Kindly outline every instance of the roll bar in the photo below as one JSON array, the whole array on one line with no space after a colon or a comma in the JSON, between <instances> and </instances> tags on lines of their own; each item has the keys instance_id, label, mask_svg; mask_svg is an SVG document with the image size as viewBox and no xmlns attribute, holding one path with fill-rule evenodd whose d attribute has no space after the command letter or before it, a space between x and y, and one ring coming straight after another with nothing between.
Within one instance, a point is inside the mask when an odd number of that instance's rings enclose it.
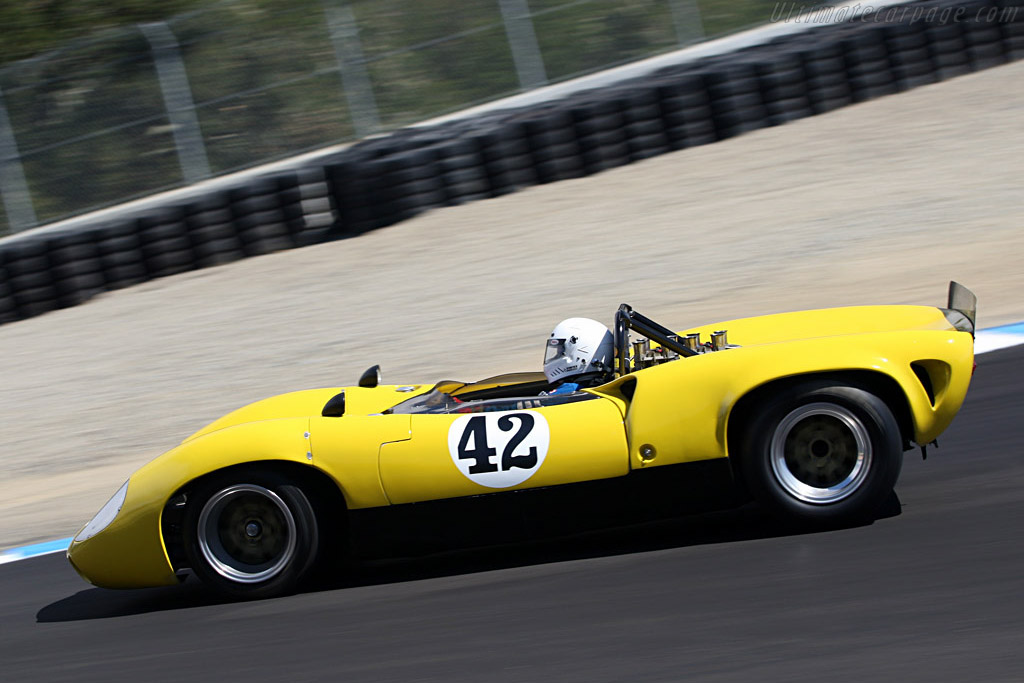
<instances>
[{"instance_id":1,"label":"roll bar","mask_svg":"<svg viewBox=\"0 0 1024 683\"><path fill-rule=\"evenodd\" d=\"M617 359L617 369L620 377L630 373L631 369L628 359L628 330L632 329L683 357L698 355L696 351L689 349L680 342L676 333L635 311L627 304L623 303L615 313L614 338Z\"/></svg>"}]
</instances>

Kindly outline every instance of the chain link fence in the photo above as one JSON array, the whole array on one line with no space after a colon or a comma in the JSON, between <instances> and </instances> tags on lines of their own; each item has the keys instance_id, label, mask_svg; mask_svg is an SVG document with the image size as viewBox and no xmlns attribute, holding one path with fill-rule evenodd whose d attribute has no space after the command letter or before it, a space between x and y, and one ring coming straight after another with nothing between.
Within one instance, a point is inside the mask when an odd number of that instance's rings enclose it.
<instances>
[{"instance_id":1,"label":"chain link fence","mask_svg":"<svg viewBox=\"0 0 1024 683\"><path fill-rule=\"evenodd\" d=\"M298 153L392 129L486 101L661 52L768 19L774 3L764 0L731 1L692 0L353 0L230 0L167 21L112 30L37 58L13 63L0 69L0 235Z\"/></svg>"}]
</instances>

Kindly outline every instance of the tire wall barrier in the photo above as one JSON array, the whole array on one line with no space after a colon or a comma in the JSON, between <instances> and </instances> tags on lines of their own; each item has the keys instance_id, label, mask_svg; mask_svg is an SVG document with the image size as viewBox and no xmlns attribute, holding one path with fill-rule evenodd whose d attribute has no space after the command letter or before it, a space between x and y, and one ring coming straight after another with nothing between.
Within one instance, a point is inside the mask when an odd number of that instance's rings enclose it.
<instances>
[{"instance_id":1,"label":"tire wall barrier","mask_svg":"<svg viewBox=\"0 0 1024 683\"><path fill-rule=\"evenodd\" d=\"M358 234L397 223L430 209L504 195L537 184L581 177L665 153L709 143L1024 58L1024 0L927 0L893 7L844 23L829 25L742 50L674 66L604 88L574 93L566 98L521 109L497 111L433 126L402 129L383 137L365 140L312 165L258 178L240 186L149 209L134 216L100 220L67 232L39 231L0 243L0 324L79 304L99 293L198 268Z\"/></svg>"}]
</instances>

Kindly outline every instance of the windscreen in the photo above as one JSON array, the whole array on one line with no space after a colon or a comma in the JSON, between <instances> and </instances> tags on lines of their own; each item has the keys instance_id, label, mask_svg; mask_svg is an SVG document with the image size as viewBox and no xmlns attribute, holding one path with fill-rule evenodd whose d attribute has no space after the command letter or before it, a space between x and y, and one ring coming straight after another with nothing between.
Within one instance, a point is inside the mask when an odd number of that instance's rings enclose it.
<instances>
[{"instance_id":1,"label":"windscreen","mask_svg":"<svg viewBox=\"0 0 1024 683\"><path fill-rule=\"evenodd\" d=\"M434 386L430 391L410 398L384 411L384 414L410 414L444 412L447 408L455 406L458 402L449 393L465 385L463 382L443 381Z\"/></svg>"}]
</instances>

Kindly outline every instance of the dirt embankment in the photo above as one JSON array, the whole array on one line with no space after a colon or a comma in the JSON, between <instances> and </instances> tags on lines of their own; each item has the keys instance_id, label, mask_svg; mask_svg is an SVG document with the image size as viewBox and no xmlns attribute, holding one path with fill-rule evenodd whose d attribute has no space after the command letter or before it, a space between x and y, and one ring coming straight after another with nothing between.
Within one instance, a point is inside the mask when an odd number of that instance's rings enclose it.
<instances>
[{"instance_id":1,"label":"dirt embankment","mask_svg":"<svg viewBox=\"0 0 1024 683\"><path fill-rule=\"evenodd\" d=\"M516 195L443 210L364 236L168 278L101 297L84 305L0 328L0 547L73 534L133 470L216 416L254 399L298 388L353 383L367 365L382 363L385 381L429 381L446 377L472 379L497 371L540 368L542 341L559 319L580 314L608 322L622 301L677 328L719 319L798 308L867 303L943 303L947 279L958 279L978 292L983 327L1024 319L1024 184L1024 63L1017 63L715 144L660 157L593 177L529 189Z\"/></svg>"}]
</instances>

